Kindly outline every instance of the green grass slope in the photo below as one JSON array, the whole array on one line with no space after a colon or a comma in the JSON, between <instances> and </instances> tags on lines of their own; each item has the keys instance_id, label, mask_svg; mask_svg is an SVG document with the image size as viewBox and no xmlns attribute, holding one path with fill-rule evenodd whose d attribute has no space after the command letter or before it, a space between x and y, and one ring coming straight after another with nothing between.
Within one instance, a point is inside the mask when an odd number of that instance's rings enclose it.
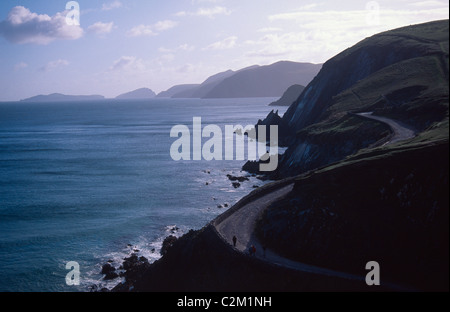
<instances>
[{"instance_id":1,"label":"green grass slope","mask_svg":"<svg viewBox=\"0 0 450 312\"><path fill-rule=\"evenodd\" d=\"M288 142L289 148L280 161L279 170L273 175L277 178L294 175L341 160L363 148L369 148L389 135L389 129L376 121L358 118L350 113L371 111L375 114L401 121L419 133L425 131L435 123L443 122L448 116L449 89L448 66L448 20L407 27L380 34L367 39L340 54L326 63L317 77L304 91L297 102L292 105L279 123L281 127L282 142ZM345 86L336 86L337 81ZM368 73L366 67L373 67Z\"/></svg>"}]
</instances>

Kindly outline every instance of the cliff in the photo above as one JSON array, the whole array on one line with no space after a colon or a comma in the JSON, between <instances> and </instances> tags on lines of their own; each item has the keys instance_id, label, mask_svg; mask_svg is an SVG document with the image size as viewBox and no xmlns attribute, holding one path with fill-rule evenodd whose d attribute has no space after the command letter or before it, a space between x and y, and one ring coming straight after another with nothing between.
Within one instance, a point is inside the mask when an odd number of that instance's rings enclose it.
<instances>
[{"instance_id":1,"label":"cliff","mask_svg":"<svg viewBox=\"0 0 450 312\"><path fill-rule=\"evenodd\" d=\"M291 106L278 123L281 128L279 140L289 147L280 161L279 169L275 177L291 176L341 160L363 148L367 148L377 143L389 133L389 129L375 121L360 119L349 113L370 112L396 119L403 122L420 133L435 123L444 120L448 114L448 64L449 25L448 20L444 20L406 27L378 34L364 40L327 61L320 72Z\"/></svg>"}]
</instances>

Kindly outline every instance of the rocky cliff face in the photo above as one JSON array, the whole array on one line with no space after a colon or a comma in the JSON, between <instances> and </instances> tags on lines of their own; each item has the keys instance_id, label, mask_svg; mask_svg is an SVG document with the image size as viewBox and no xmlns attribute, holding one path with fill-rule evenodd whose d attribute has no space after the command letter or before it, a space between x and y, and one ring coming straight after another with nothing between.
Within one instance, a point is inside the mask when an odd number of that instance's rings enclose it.
<instances>
[{"instance_id":1,"label":"rocky cliff face","mask_svg":"<svg viewBox=\"0 0 450 312\"><path fill-rule=\"evenodd\" d=\"M283 118L293 131L297 131L326 117L325 113L327 109L334 104L333 97L350 88L358 82L386 67L406 60L433 55L443 56L449 53L443 49L442 44L448 43L448 20L402 28L391 32L382 33L366 39L354 46L344 51L325 63L321 71L310 84L294 105L293 104ZM433 38L439 32L441 37Z\"/></svg>"},{"instance_id":2,"label":"rocky cliff face","mask_svg":"<svg viewBox=\"0 0 450 312\"><path fill-rule=\"evenodd\" d=\"M276 176L293 175L340 160L362 148L369 147L389 133L377 122L366 120L355 122L349 112L373 111L378 114L388 116L404 121L419 132L424 130L435 122L443 120L448 112L448 20L417 25L382 33L366 39L326 62L319 73L292 105L277 124L282 128L280 141L290 146L281 160ZM262 122L270 125L268 120ZM272 120L277 119L270 115Z\"/></svg>"}]
</instances>

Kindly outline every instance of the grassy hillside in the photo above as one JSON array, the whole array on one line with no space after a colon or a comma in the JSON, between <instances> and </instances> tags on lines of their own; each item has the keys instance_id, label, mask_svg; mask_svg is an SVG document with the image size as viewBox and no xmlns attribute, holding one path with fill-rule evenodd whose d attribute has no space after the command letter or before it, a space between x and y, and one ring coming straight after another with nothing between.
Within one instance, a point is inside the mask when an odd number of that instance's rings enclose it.
<instances>
[{"instance_id":1,"label":"grassy hillside","mask_svg":"<svg viewBox=\"0 0 450 312\"><path fill-rule=\"evenodd\" d=\"M280 161L279 170L272 175L276 178L294 175L341 160L363 148L371 147L389 136L389 129L376 121L365 119L359 119L350 113L371 111L375 114L392 118L403 122L420 133L436 123L443 122L448 116L449 89L448 20L407 27L379 34L364 40L353 47L346 50L325 63L322 70L303 92L297 101L292 104L281 120L276 122L280 125L280 141L288 145L288 149Z\"/></svg>"}]
</instances>

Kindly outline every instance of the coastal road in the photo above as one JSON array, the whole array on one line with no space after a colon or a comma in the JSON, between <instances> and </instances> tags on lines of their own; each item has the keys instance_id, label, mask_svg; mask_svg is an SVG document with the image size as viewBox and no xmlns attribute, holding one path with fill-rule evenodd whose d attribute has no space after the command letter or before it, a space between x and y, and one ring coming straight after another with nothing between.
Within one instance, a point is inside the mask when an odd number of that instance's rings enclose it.
<instances>
[{"instance_id":1,"label":"coastal road","mask_svg":"<svg viewBox=\"0 0 450 312\"><path fill-rule=\"evenodd\" d=\"M365 276L356 275L311 265L288 259L267 248L265 252L261 243L256 237L254 232L257 220L264 210L273 203L281 199L293 190L294 182L288 185L275 190L263 195L256 199L246 204L222 221L214 224L217 232L233 247L232 237L236 235L237 239L235 250L248 255L248 249L253 245L256 249L256 257L262 261L266 261L279 266L310 273L358 281L365 285ZM391 283L383 282L383 286L396 291L413 291L415 290Z\"/></svg>"},{"instance_id":2,"label":"coastal road","mask_svg":"<svg viewBox=\"0 0 450 312\"><path fill-rule=\"evenodd\" d=\"M412 138L415 136L415 132L411 128L404 124L398 121L385 117L377 116L370 112L360 113L356 114L356 115L381 122L387 124L391 128L393 132L393 137L384 145L395 143L404 140Z\"/></svg>"},{"instance_id":3,"label":"coastal road","mask_svg":"<svg viewBox=\"0 0 450 312\"><path fill-rule=\"evenodd\" d=\"M217 231L232 247L233 243L232 240L233 236L237 236L237 241L235 249L240 252L247 254L249 249L252 245L256 247L256 257L263 261L297 270L316 274L329 276L358 281L365 284L365 276L357 275L319 267L295 261L281 256L269 249L263 250L262 244L256 237L254 232L258 218L263 212L267 208L273 203L281 199L293 190L294 182L265 194L246 204L223 220L219 222L213 223ZM375 116L370 112L356 114L357 115L382 122L388 125L393 130L393 135L389 141L384 144L390 144L411 138L415 136L415 132L411 129L402 123L385 117ZM391 283L384 282L383 286L398 291L413 291L415 290Z\"/></svg>"},{"instance_id":4,"label":"coastal road","mask_svg":"<svg viewBox=\"0 0 450 312\"><path fill-rule=\"evenodd\" d=\"M248 249L253 245L256 249L256 257L262 260L281 266L305 272L337 277L354 280L358 280L365 284L365 277L336 271L318 267L287 259L267 248L264 254L262 245L256 237L254 231L256 224L258 218L265 209L291 192L295 184L293 183L264 195L245 205L221 222L215 225L218 232L223 238L231 244L233 236L237 236L237 243L235 248L239 251L248 254Z\"/></svg>"},{"instance_id":5,"label":"coastal road","mask_svg":"<svg viewBox=\"0 0 450 312\"><path fill-rule=\"evenodd\" d=\"M365 276L352 274L329 269L307 264L286 258L267 248L264 252L263 246L256 236L255 232L256 223L259 217L263 212L267 208L273 203L281 199L293 190L294 182L288 185L262 195L258 198L246 204L223 220L219 222L214 222L213 224L220 236L228 242L232 248L239 252L246 254L250 256L248 251L251 246L255 246L256 250L255 258L280 266L304 272L326 276L334 277L361 282L361 285L365 285ZM416 290L389 282L382 282L383 287L396 291L414 291ZM233 236L237 237L236 247L233 247ZM364 273L364 268L361 269Z\"/></svg>"}]
</instances>

